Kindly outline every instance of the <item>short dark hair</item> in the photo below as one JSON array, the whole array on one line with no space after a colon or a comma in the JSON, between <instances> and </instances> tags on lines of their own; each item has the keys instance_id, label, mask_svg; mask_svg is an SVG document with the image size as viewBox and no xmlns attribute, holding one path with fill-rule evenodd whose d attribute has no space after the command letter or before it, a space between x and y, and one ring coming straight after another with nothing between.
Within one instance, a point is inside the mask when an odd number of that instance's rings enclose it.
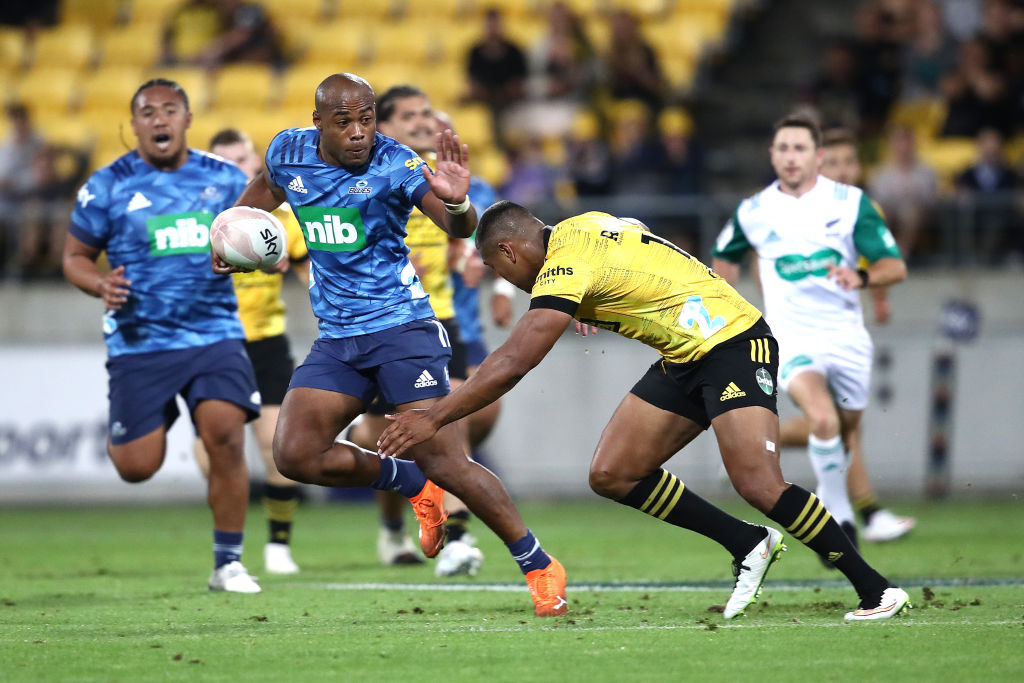
<instances>
[{"instance_id":1,"label":"short dark hair","mask_svg":"<svg viewBox=\"0 0 1024 683\"><path fill-rule=\"evenodd\" d=\"M189 101L188 97L181 85L171 79L161 78L152 78L141 85L132 96L130 103L130 110L133 114L137 99L142 92L152 87L162 86L170 88L176 92L182 100L186 111L190 111Z\"/></svg>"},{"instance_id":2,"label":"short dark hair","mask_svg":"<svg viewBox=\"0 0 1024 683\"><path fill-rule=\"evenodd\" d=\"M500 200L487 208L479 218L475 235L475 241L479 251L484 251L485 247L514 227L516 219L522 219L532 217L531 213L525 207L508 200Z\"/></svg>"},{"instance_id":3,"label":"short dark hair","mask_svg":"<svg viewBox=\"0 0 1024 683\"><path fill-rule=\"evenodd\" d=\"M225 128L214 134L210 140L208 149L212 149L217 146L223 146L241 143L251 144L251 139L243 132L234 128Z\"/></svg>"},{"instance_id":4,"label":"short dark hair","mask_svg":"<svg viewBox=\"0 0 1024 683\"><path fill-rule=\"evenodd\" d=\"M773 139L780 129L792 127L803 128L808 130L816 147L822 147L822 136L821 129L817 121L811 116L804 113L790 113L785 116L776 122L773 128Z\"/></svg>"},{"instance_id":5,"label":"short dark hair","mask_svg":"<svg viewBox=\"0 0 1024 683\"><path fill-rule=\"evenodd\" d=\"M414 97L427 97L426 93L420 89L411 85L405 84L391 87L380 96L377 101L377 115L379 120L387 122L394 115L398 100Z\"/></svg>"},{"instance_id":6,"label":"short dark hair","mask_svg":"<svg viewBox=\"0 0 1024 683\"><path fill-rule=\"evenodd\" d=\"M823 131L821 146L825 148L846 145L856 147L857 143L856 137L850 129L843 127L838 127Z\"/></svg>"},{"instance_id":7,"label":"short dark hair","mask_svg":"<svg viewBox=\"0 0 1024 683\"><path fill-rule=\"evenodd\" d=\"M6 107L6 112L9 118L14 119L28 120L30 117L28 108L24 103L17 101L9 103Z\"/></svg>"}]
</instances>

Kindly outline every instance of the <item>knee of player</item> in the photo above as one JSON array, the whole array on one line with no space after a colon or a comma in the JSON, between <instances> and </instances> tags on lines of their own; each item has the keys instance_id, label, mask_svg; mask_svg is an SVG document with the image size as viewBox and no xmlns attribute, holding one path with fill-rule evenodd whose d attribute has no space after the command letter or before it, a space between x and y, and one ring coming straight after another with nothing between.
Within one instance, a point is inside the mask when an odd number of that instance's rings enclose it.
<instances>
[{"instance_id":1,"label":"knee of player","mask_svg":"<svg viewBox=\"0 0 1024 683\"><path fill-rule=\"evenodd\" d=\"M130 483L140 483L145 481L152 477L159 468L159 466L154 466L144 463L122 463L116 465L117 472L124 481Z\"/></svg>"},{"instance_id":2,"label":"knee of player","mask_svg":"<svg viewBox=\"0 0 1024 683\"><path fill-rule=\"evenodd\" d=\"M775 484L764 480L762 477L751 475L743 474L733 474L732 479L732 484L739 495L749 504L763 513L770 511L782 493Z\"/></svg>"},{"instance_id":3,"label":"knee of player","mask_svg":"<svg viewBox=\"0 0 1024 683\"><path fill-rule=\"evenodd\" d=\"M834 411L822 411L808 415L810 432L815 436L819 438L830 438L839 434L839 420Z\"/></svg>"},{"instance_id":4,"label":"knee of player","mask_svg":"<svg viewBox=\"0 0 1024 683\"><path fill-rule=\"evenodd\" d=\"M615 500L621 498L628 493L628 490L623 490L624 481L620 474L607 467L597 466L592 466L589 473L589 484L592 490L598 495Z\"/></svg>"}]
</instances>

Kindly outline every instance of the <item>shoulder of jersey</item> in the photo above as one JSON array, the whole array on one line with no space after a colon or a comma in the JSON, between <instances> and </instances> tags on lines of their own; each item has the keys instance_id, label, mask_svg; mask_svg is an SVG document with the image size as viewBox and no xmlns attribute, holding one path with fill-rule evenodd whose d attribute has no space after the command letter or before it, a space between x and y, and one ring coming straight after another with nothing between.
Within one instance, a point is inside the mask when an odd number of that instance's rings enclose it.
<instances>
[{"instance_id":1,"label":"shoulder of jersey","mask_svg":"<svg viewBox=\"0 0 1024 683\"><path fill-rule=\"evenodd\" d=\"M266 158L271 161L272 154L277 153L284 158L290 150L281 150L281 148L297 138L316 131L315 125L306 127L299 127L284 129L277 133L271 140L267 147Z\"/></svg>"},{"instance_id":2,"label":"shoulder of jersey","mask_svg":"<svg viewBox=\"0 0 1024 683\"><path fill-rule=\"evenodd\" d=\"M208 169L212 171L225 172L231 175L242 175L244 178L244 173L239 169L237 165L217 155L206 151L190 148L190 152L202 168Z\"/></svg>"},{"instance_id":3,"label":"shoulder of jersey","mask_svg":"<svg viewBox=\"0 0 1024 683\"><path fill-rule=\"evenodd\" d=\"M97 170L92 176L98 180L105 180L109 182L115 182L126 179L135 174L137 169L135 163L139 158L137 150L133 150L128 152L109 164Z\"/></svg>"}]
</instances>

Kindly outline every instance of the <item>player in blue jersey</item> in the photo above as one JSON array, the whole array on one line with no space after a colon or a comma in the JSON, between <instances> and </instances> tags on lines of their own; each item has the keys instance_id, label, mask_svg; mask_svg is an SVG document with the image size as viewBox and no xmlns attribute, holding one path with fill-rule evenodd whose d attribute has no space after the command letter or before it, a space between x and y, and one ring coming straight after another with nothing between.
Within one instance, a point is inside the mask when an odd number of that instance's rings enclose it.
<instances>
[{"instance_id":1,"label":"player in blue jersey","mask_svg":"<svg viewBox=\"0 0 1024 683\"><path fill-rule=\"evenodd\" d=\"M187 147L186 132L192 119L187 96L178 83L158 78L141 85L131 100L132 128L137 140L137 148L92 175L79 191L63 256L64 276L79 289L104 301L103 331L109 354L109 454L121 478L131 483L149 479L164 462L166 431L179 415L175 396L181 395L210 457L208 500L213 513L215 568L208 583L209 589L253 594L261 590L240 562L249 478L243 452L243 425L259 415L260 399L251 363L243 347L244 335L230 278L209 271L209 227L215 215L231 205L245 187L246 177L233 163ZM95 262L104 250L112 270L102 273Z\"/></svg>"},{"instance_id":2,"label":"player in blue jersey","mask_svg":"<svg viewBox=\"0 0 1024 683\"><path fill-rule=\"evenodd\" d=\"M468 151L449 130L439 135L437 164L433 173L409 148L376 132L375 92L365 80L352 74L333 74L316 88L313 127L284 130L273 139L266 153L266 169L253 180L236 203L271 210L286 200L294 208L304 232L311 259L310 299L319 323L319 338L293 377L282 406L274 443L275 460L283 475L298 481L335 487L371 486L379 490L396 490L410 499L420 524L420 546L429 558L439 553L444 541L443 488L456 495L505 542L526 577L538 617L566 614L565 568L545 551L525 525L500 481L485 468L469 460L456 426L440 430L434 438L409 451L413 461L382 456L334 438L357 417L378 391L401 412L427 408L449 392L447 365L452 352L445 330L435 318L404 244L404 227L415 205L453 237L469 237L476 225L476 214L467 195L469 186ZM213 269L220 274L236 270L213 255Z\"/></svg>"}]
</instances>

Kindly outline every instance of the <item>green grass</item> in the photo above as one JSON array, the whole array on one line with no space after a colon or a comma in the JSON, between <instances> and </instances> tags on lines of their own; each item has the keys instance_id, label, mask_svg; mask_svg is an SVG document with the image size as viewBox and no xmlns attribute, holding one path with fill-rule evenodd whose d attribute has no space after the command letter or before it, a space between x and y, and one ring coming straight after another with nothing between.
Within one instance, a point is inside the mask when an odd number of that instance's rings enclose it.
<instances>
[{"instance_id":1,"label":"green grass","mask_svg":"<svg viewBox=\"0 0 1024 683\"><path fill-rule=\"evenodd\" d=\"M569 571L571 615L562 619L535 620L527 592L343 588L352 583L451 584L434 578L431 567L383 568L375 559L376 511L365 505L300 507L293 550L304 571L297 577L262 576L263 593L255 596L212 594L204 589L210 566L209 512L202 507L46 509L0 509L0 681L272 680L485 680L489 681L756 680L1020 680L1024 671L1024 505L1017 501L902 505L897 510L919 516L919 527L907 540L865 548L866 557L884 573L908 586L916 609L892 622L843 625L841 616L856 603L853 592L794 540L770 576L760 602L743 619L727 622L708 608L725 603L730 579L727 555L713 543L612 504L597 501L525 504L523 516ZM481 575L454 583L521 586L522 577L498 540L474 522L486 559ZM247 565L258 575L265 532L261 509L252 508L247 531ZM583 584L650 581L647 589L587 591ZM712 588L668 591L666 584L706 584ZM972 585L965 580L994 584L996 579L1018 579L1011 585ZM738 505L730 510L753 520L760 518Z\"/></svg>"}]
</instances>

